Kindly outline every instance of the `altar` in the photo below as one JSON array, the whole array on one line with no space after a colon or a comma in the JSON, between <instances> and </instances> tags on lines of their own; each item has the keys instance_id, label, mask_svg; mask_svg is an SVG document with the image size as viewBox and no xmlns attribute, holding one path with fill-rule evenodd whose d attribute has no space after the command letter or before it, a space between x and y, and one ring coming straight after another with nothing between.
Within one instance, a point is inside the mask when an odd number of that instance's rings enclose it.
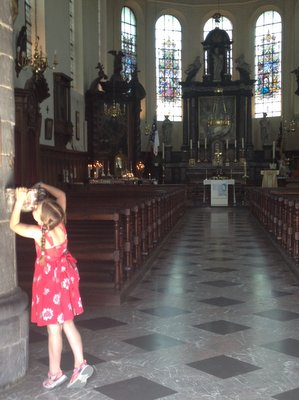
<instances>
[{"instance_id":1,"label":"altar","mask_svg":"<svg viewBox=\"0 0 299 400\"><path fill-rule=\"evenodd\" d=\"M272 188L274 187L278 187L278 184L277 177L279 174L279 170L271 169L269 170L261 170L261 175L263 176L262 181L262 187Z\"/></svg>"},{"instance_id":2,"label":"altar","mask_svg":"<svg viewBox=\"0 0 299 400\"><path fill-rule=\"evenodd\" d=\"M203 203L206 204L206 186L210 185L210 200L211 198L210 206L228 206L228 193L229 185L232 185L233 191L233 205L236 206L235 185L235 179L205 179L203 182L204 187L203 196Z\"/></svg>"}]
</instances>

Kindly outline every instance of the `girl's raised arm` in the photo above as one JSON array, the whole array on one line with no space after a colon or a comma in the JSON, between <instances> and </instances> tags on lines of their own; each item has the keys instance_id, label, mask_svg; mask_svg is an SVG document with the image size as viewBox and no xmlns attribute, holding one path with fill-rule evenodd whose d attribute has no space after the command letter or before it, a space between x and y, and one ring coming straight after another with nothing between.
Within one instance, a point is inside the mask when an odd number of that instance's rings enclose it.
<instances>
[{"instance_id":1,"label":"girl's raised arm","mask_svg":"<svg viewBox=\"0 0 299 400\"><path fill-rule=\"evenodd\" d=\"M50 185L41 182L37 185L42 188L43 188L51 194L55 198L57 202L62 208L65 213L66 209L66 196L65 192L60 189Z\"/></svg>"}]
</instances>

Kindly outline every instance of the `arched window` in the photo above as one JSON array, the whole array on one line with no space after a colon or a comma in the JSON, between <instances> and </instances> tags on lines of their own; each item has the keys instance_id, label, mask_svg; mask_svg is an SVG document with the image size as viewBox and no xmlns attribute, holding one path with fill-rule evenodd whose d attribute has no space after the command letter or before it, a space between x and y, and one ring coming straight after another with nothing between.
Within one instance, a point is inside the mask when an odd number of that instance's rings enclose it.
<instances>
[{"instance_id":1,"label":"arched window","mask_svg":"<svg viewBox=\"0 0 299 400\"><path fill-rule=\"evenodd\" d=\"M136 67L137 63L136 56L136 40L137 36L136 19L135 15L132 10L128 7L123 7L121 14L121 48L124 55L122 62L123 64L123 71L122 71L124 79L130 80L132 76L132 73Z\"/></svg>"},{"instance_id":2,"label":"arched window","mask_svg":"<svg viewBox=\"0 0 299 400\"><path fill-rule=\"evenodd\" d=\"M255 77L256 81L255 88L255 117L259 118L263 116L263 112L266 112L268 116L281 116L281 45L282 27L280 14L276 11L270 10L261 14L257 20L255 30Z\"/></svg>"},{"instance_id":3,"label":"arched window","mask_svg":"<svg viewBox=\"0 0 299 400\"><path fill-rule=\"evenodd\" d=\"M181 121L182 117L182 109L181 88L180 81L182 80L181 59L181 50L182 40L181 25L177 18L171 15L163 15L156 21L155 34L156 64L156 99L157 113L156 111L157 120L162 121L167 114L172 121Z\"/></svg>"},{"instance_id":4,"label":"arched window","mask_svg":"<svg viewBox=\"0 0 299 400\"><path fill-rule=\"evenodd\" d=\"M218 27L223 30L226 31L231 41L234 39L232 39L233 31L233 27L231 22L227 17L221 16L220 15L219 24L214 17L211 18L205 23L204 28L204 40L205 40L208 33ZM230 67L230 72L232 75L232 69L233 65L232 58L233 57L232 52L233 54L232 48L230 54L230 59L229 63ZM207 60L204 60L205 64L205 70L207 70Z\"/></svg>"}]
</instances>

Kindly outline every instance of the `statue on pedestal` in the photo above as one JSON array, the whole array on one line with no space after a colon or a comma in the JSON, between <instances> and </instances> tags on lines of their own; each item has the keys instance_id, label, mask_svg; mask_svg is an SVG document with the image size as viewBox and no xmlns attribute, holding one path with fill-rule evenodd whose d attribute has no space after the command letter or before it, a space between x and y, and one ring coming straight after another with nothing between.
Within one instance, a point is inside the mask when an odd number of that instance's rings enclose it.
<instances>
[{"instance_id":1,"label":"statue on pedestal","mask_svg":"<svg viewBox=\"0 0 299 400\"><path fill-rule=\"evenodd\" d=\"M222 78L223 62L224 62L223 55L222 53L221 55L219 48L217 47L215 47L213 54L212 52L213 64L213 81L216 82L221 82Z\"/></svg>"},{"instance_id":2,"label":"statue on pedestal","mask_svg":"<svg viewBox=\"0 0 299 400\"><path fill-rule=\"evenodd\" d=\"M169 119L169 115L165 115L165 119L162 124L162 133L163 141L165 144L166 145L171 145L172 139L172 128L173 124L172 123Z\"/></svg>"},{"instance_id":3,"label":"statue on pedestal","mask_svg":"<svg viewBox=\"0 0 299 400\"><path fill-rule=\"evenodd\" d=\"M184 82L189 83L195 78L195 77L198 71L200 70L201 66L200 56L197 56L192 64L189 65L185 71L185 74L187 74L186 81Z\"/></svg>"},{"instance_id":4,"label":"statue on pedestal","mask_svg":"<svg viewBox=\"0 0 299 400\"><path fill-rule=\"evenodd\" d=\"M251 83L250 74L251 71L250 66L245 60L244 54L242 54L237 58L235 59L236 67L240 75L240 80L245 83Z\"/></svg>"},{"instance_id":5,"label":"statue on pedestal","mask_svg":"<svg viewBox=\"0 0 299 400\"><path fill-rule=\"evenodd\" d=\"M270 132L270 123L268 119L267 118L267 112L266 114L264 111L263 116L260 121L260 128L262 144L265 145L269 145L270 143L271 145L269 136Z\"/></svg>"}]
</instances>

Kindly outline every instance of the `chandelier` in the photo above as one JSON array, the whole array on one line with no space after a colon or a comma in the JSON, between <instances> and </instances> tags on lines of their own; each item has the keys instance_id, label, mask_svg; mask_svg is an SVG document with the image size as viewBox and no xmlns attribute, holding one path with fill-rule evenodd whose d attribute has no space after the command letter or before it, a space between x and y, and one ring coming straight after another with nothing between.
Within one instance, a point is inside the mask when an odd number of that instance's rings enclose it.
<instances>
[{"instance_id":1,"label":"chandelier","mask_svg":"<svg viewBox=\"0 0 299 400\"><path fill-rule=\"evenodd\" d=\"M43 52L41 46L39 50L38 46L39 42L39 38L37 35L36 37L33 56L27 59L27 64L31 69L34 75L38 78L39 75L44 73L47 68L54 69L55 69L58 64L57 57L55 53L54 52L53 66L49 65L48 60L46 56Z\"/></svg>"},{"instance_id":2,"label":"chandelier","mask_svg":"<svg viewBox=\"0 0 299 400\"><path fill-rule=\"evenodd\" d=\"M116 102L115 98L110 105L106 103L104 105L104 114L109 117L112 118L118 118L124 115L124 111L121 107L120 103Z\"/></svg>"},{"instance_id":3,"label":"chandelier","mask_svg":"<svg viewBox=\"0 0 299 400\"><path fill-rule=\"evenodd\" d=\"M47 68L55 69L58 64L56 53L55 51L54 55L53 64L49 66L48 60L46 54L42 51L42 47L39 44L39 37L37 33L37 1L35 0L35 41L33 54L29 57L26 56L27 47L26 45L27 40L26 27L24 26L21 31L19 36L19 40L25 41L24 47L20 48L17 48L17 56L15 62L16 66L15 66L18 77L20 71L26 67L30 67L36 79L40 78Z\"/></svg>"},{"instance_id":4,"label":"chandelier","mask_svg":"<svg viewBox=\"0 0 299 400\"><path fill-rule=\"evenodd\" d=\"M215 94L212 107L212 111L210 115L208 117L208 127L227 127L231 126L232 121L230 115L227 111L227 110L224 99L223 93L223 89L219 87L217 87L214 92Z\"/></svg>"}]
</instances>

